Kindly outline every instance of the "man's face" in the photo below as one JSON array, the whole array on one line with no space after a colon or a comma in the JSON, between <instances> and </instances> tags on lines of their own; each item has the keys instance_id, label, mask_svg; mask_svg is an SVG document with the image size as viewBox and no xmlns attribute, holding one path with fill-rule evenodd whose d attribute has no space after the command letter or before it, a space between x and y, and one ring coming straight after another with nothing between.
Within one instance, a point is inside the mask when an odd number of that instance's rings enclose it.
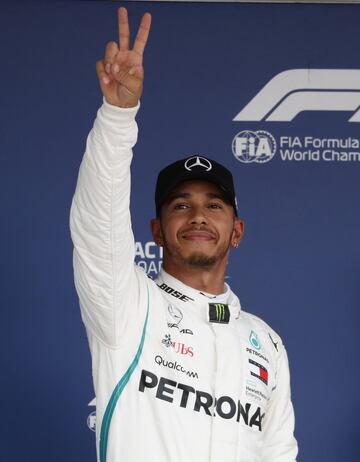
<instances>
[{"instance_id":1,"label":"man's face","mask_svg":"<svg viewBox=\"0 0 360 462\"><path fill-rule=\"evenodd\" d=\"M195 180L181 183L172 192L168 200L162 207L160 218L152 220L152 228L155 241L164 247L164 268L169 264L184 265L201 268L209 268L221 263L226 264L230 246L240 242L243 232L243 222L235 217L233 207L225 201L222 191L215 184L205 181Z\"/></svg>"}]
</instances>

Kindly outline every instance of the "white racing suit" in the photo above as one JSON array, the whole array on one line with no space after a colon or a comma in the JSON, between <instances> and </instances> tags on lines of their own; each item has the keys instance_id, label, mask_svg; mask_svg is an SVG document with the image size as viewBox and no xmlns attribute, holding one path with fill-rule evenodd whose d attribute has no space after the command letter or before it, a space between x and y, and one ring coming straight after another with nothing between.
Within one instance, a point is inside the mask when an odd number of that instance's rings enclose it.
<instances>
[{"instance_id":1,"label":"white racing suit","mask_svg":"<svg viewBox=\"0 0 360 462\"><path fill-rule=\"evenodd\" d=\"M129 210L131 150L137 139L135 116L138 108L122 109L104 103L89 135L71 211L71 229L74 246L74 268L76 288L80 299L82 318L86 327L92 358L92 368L97 408L96 442L98 462L138 462L146 460L164 462L295 462L298 445L293 435L294 417L290 396L289 374L287 356L281 340L265 322L241 310L239 301L228 286L225 294L213 298L189 287L162 271L156 281L149 279L143 270L134 264L134 243Z\"/></svg>"}]
</instances>

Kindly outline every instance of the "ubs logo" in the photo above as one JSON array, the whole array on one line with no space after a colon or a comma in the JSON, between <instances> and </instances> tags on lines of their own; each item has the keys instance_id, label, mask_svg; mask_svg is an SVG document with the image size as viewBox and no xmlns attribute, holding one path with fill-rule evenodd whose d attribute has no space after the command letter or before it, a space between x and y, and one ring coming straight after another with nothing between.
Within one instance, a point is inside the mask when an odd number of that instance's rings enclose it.
<instances>
[{"instance_id":1,"label":"ubs logo","mask_svg":"<svg viewBox=\"0 0 360 462\"><path fill-rule=\"evenodd\" d=\"M172 347L177 354L186 355L193 357L194 355L193 347L185 344L181 342L178 342L172 341L170 334L166 334L163 340L162 339L162 344L167 348L168 348Z\"/></svg>"}]
</instances>

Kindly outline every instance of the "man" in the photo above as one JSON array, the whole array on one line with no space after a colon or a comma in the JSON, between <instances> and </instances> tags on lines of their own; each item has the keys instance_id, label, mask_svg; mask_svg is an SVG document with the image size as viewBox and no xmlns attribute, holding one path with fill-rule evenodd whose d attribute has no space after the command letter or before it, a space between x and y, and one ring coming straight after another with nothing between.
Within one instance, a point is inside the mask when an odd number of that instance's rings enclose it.
<instances>
[{"instance_id":1,"label":"man","mask_svg":"<svg viewBox=\"0 0 360 462\"><path fill-rule=\"evenodd\" d=\"M112 41L107 45L104 59L97 62L97 71L104 101L88 139L71 213L71 228L74 245L74 264L75 280L92 355L93 375L97 406L97 453L99 462L155 460L159 462L294 462L297 452L297 445L293 435L294 419L290 396L288 364L285 350L280 339L270 327L258 318L242 311L238 299L224 282L230 248L238 246L243 233L243 223L237 216L237 208L231 173L221 165L204 157L194 156L171 165L159 173L155 199L157 216L151 223L154 239L163 249L163 269L155 283L134 263L134 245L129 210L131 148L136 142L137 130L135 118L143 85L142 58L150 28L150 14L143 15L133 49L129 48L129 27L126 9L119 8L119 45Z\"/></svg>"}]
</instances>

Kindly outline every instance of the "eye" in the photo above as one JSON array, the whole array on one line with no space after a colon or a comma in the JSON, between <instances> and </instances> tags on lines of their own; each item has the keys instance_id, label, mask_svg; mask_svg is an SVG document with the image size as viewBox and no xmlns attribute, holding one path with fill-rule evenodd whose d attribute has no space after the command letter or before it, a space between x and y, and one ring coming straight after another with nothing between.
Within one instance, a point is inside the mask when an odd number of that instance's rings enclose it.
<instances>
[{"instance_id":1,"label":"eye","mask_svg":"<svg viewBox=\"0 0 360 462\"><path fill-rule=\"evenodd\" d=\"M222 205L219 203L210 203L208 207L212 209L222 209Z\"/></svg>"},{"instance_id":2,"label":"eye","mask_svg":"<svg viewBox=\"0 0 360 462\"><path fill-rule=\"evenodd\" d=\"M184 203L177 203L174 205L174 209L178 210L187 209L189 207L188 204Z\"/></svg>"}]
</instances>

